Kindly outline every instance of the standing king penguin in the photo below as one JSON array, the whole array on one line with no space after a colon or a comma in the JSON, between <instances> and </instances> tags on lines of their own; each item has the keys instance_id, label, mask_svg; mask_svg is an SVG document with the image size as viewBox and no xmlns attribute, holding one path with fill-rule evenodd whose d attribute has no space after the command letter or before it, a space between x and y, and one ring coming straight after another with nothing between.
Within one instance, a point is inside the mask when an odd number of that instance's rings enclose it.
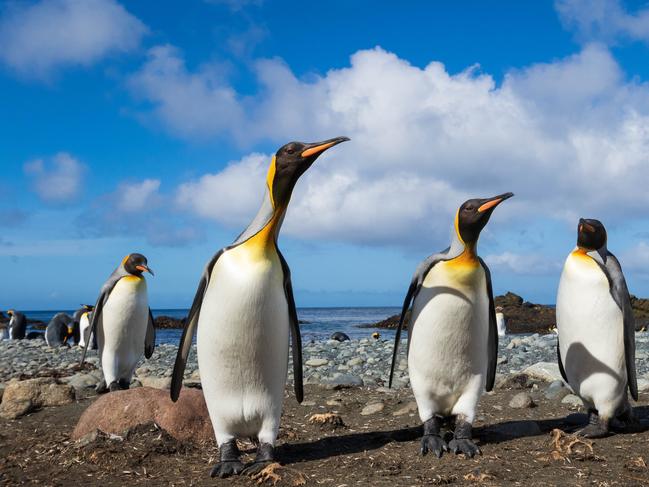
<instances>
[{"instance_id":1,"label":"standing king penguin","mask_svg":"<svg viewBox=\"0 0 649 487\"><path fill-rule=\"evenodd\" d=\"M90 341L89 348L96 348L96 345L93 347L93 343L96 342L90 334L90 324L92 313L94 306L90 305L83 305L82 311L84 310L79 317L79 346L84 347L86 346L86 343Z\"/></svg>"},{"instance_id":2,"label":"standing king penguin","mask_svg":"<svg viewBox=\"0 0 649 487\"><path fill-rule=\"evenodd\" d=\"M412 302L408 344L408 364L410 380L421 420L424 424L424 435L421 442L421 454L431 451L440 458L444 451L463 453L469 457L481 452L472 439L472 428L476 407L483 390L490 391L494 386L498 341L495 310L489 269L477 253L478 238L496 206L514 194L506 193L492 198L467 200L458 210L455 217L451 245L443 252L431 255L418 266L406 295L396 335L389 384L391 388L402 328L406 313ZM447 444L440 431L444 418L455 417L454 438Z\"/></svg>"},{"instance_id":3,"label":"standing king penguin","mask_svg":"<svg viewBox=\"0 0 649 487\"><path fill-rule=\"evenodd\" d=\"M11 340L24 339L26 334L27 321L24 314L13 309L11 309L6 312L10 316L10 320L8 326L8 338Z\"/></svg>"},{"instance_id":4,"label":"standing king penguin","mask_svg":"<svg viewBox=\"0 0 649 487\"><path fill-rule=\"evenodd\" d=\"M579 433L585 437L596 438L608 435L611 420L618 418L627 423L633 423L634 418L627 394L627 387L634 400L638 399L635 363L635 324L629 294L619 261L607 248L607 233L601 222L593 219L579 219L577 246L567 257L560 279L556 304L556 312L559 341L557 346L559 366L563 378L580 397L588 408L589 422Z\"/></svg>"},{"instance_id":5,"label":"standing king penguin","mask_svg":"<svg viewBox=\"0 0 649 487\"><path fill-rule=\"evenodd\" d=\"M274 461L274 446L278 433L288 366L289 330L292 340L295 397L300 403L303 397L301 339L288 264L277 247L277 239L294 186L299 178L325 150L349 139L343 136L317 143L291 142L280 148L271 161L266 182L267 188L259 212L244 232L229 246L216 253L204 269L181 339L172 377L171 397L175 402L179 397L184 371L194 332L197 327L197 353L203 391L220 452L220 461L211 469L211 476L225 477L241 473L255 474ZM236 438L255 438L259 444L254 462L244 468L236 442Z\"/></svg>"},{"instance_id":6,"label":"standing king penguin","mask_svg":"<svg viewBox=\"0 0 649 487\"><path fill-rule=\"evenodd\" d=\"M97 387L97 392L114 391L128 388L136 366L143 353L147 359L153 354L155 343L155 332L153 319L148 303L146 279L142 276L145 271L153 275L144 256L135 252L125 257L101 288L100 294L94 307L88 336L96 335L103 374L104 378ZM92 340L88 340L85 345L81 361L82 364Z\"/></svg>"}]
</instances>

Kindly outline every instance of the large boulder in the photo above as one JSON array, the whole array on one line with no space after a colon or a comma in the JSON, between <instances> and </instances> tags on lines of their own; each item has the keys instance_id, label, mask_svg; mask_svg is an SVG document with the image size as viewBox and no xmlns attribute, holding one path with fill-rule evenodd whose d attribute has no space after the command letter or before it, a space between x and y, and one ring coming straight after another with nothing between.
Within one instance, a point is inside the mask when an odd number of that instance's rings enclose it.
<instances>
[{"instance_id":1,"label":"large boulder","mask_svg":"<svg viewBox=\"0 0 649 487\"><path fill-rule=\"evenodd\" d=\"M91 405L81 416L72 434L72 439L77 440L97 430L107 434L121 435L139 425L154 422L179 441L190 441L198 443L214 442L212 426L202 392L195 389L183 389L177 402L172 402L168 391L146 387L114 392L102 396Z\"/></svg>"},{"instance_id":2,"label":"large boulder","mask_svg":"<svg viewBox=\"0 0 649 487\"><path fill-rule=\"evenodd\" d=\"M38 378L21 381L13 380L7 383L2 396L2 402L0 405L0 417L7 419L15 419L25 414L43 407L54 406L58 406L68 404L75 400L75 392L72 386L65 384L61 384L50 378Z\"/></svg>"}]
</instances>

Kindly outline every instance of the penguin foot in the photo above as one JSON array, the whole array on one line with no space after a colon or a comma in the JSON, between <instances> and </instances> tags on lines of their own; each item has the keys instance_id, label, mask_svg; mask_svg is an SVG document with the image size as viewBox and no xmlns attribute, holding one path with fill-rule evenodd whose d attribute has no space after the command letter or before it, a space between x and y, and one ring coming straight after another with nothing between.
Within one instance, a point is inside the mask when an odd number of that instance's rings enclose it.
<instances>
[{"instance_id":1,"label":"penguin foot","mask_svg":"<svg viewBox=\"0 0 649 487\"><path fill-rule=\"evenodd\" d=\"M456 421L456 425L454 433L454 438L448 443L449 450L456 454L462 453L466 455L467 457L472 458L477 454L482 454L481 449L472 441L472 424L459 418Z\"/></svg>"},{"instance_id":2,"label":"penguin foot","mask_svg":"<svg viewBox=\"0 0 649 487\"><path fill-rule=\"evenodd\" d=\"M481 455L482 453L479 447L470 439L458 439L454 438L449 442L448 447L453 453L457 454L462 453L470 458L472 458L477 454Z\"/></svg>"},{"instance_id":3,"label":"penguin foot","mask_svg":"<svg viewBox=\"0 0 649 487\"><path fill-rule=\"evenodd\" d=\"M128 390L130 387L130 381L125 379L119 379L118 384L120 389L123 390Z\"/></svg>"},{"instance_id":4,"label":"penguin foot","mask_svg":"<svg viewBox=\"0 0 649 487\"><path fill-rule=\"evenodd\" d=\"M449 445L438 435L423 435L421 442L421 452L422 456L427 454L429 451L435 454L437 458L441 458L444 452L449 452Z\"/></svg>"},{"instance_id":5,"label":"penguin foot","mask_svg":"<svg viewBox=\"0 0 649 487\"><path fill-rule=\"evenodd\" d=\"M101 380L97 385L95 388L95 392L98 394L103 394L109 391L108 390L106 383L104 379L101 379Z\"/></svg>"},{"instance_id":6,"label":"penguin foot","mask_svg":"<svg viewBox=\"0 0 649 487\"><path fill-rule=\"evenodd\" d=\"M221 461L214 465L215 466L211 469L210 476L213 477L226 478L235 475L239 475L244 469L244 465L241 461L237 460L231 461Z\"/></svg>"},{"instance_id":7,"label":"penguin foot","mask_svg":"<svg viewBox=\"0 0 649 487\"><path fill-rule=\"evenodd\" d=\"M257 474L269 465L275 462L274 449L273 445L266 443L261 443L257 449L257 453L254 461L250 464L246 466L242 472L242 474L251 476Z\"/></svg>"},{"instance_id":8,"label":"penguin foot","mask_svg":"<svg viewBox=\"0 0 649 487\"><path fill-rule=\"evenodd\" d=\"M211 477L225 478L234 475L239 475L244 469L244 464L239 460L240 452L237 446L235 438L219 446L220 454L220 461L216 464L215 464L210 473Z\"/></svg>"},{"instance_id":9,"label":"penguin foot","mask_svg":"<svg viewBox=\"0 0 649 487\"><path fill-rule=\"evenodd\" d=\"M609 421L599 416L597 411L593 409L588 411L589 419L589 424L584 428L578 431L577 435L587 438L602 438L610 435Z\"/></svg>"},{"instance_id":10,"label":"penguin foot","mask_svg":"<svg viewBox=\"0 0 649 487\"><path fill-rule=\"evenodd\" d=\"M111 392L119 391L121 389L117 381L112 381L108 386L108 390Z\"/></svg>"}]
</instances>

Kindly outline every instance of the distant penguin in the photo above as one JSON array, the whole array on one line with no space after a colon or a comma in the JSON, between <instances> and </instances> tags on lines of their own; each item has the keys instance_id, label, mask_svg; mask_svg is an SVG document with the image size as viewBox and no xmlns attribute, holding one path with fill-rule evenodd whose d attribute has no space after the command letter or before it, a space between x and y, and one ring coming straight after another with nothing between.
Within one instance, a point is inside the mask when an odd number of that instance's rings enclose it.
<instances>
[{"instance_id":1,"label":"distant penguin","mask_svg":"<svg viewBox=\"0 0 649 487\"><path fill-rule=\"evenodd\" d=\"M205 268L183 332L172 377L171 398L177 401L182 384L183 375L194 332L197 328L197 353L203 391L220 451L220 460L211 471L212 476L225 477L239 473L254 474L275 460L274 447L278 432L287 374L289 331L292 339L295 394L299 403L303 399L301 340L289 269L277 246L277 239L294 186L299 178L325 150L349 139L343 136L322 142L307 144L294 141L280 148L271 161L266 182L267 188L259 212L245 231L229 246L217 252ZM244 469L235 439L253 437L259 442L255 461Z\"/></svg>"},{"instance_id":2,"label":"distant penguin","mask_svg":"<svg viewBox=\"0 0 649 487\"><path fill-rule=\"evenodd\" d=\"M339 342L349 341L350 337L346 334L342 332L334 332L330 337L331 340L335 340Z\"/></svg>"},{"instance_id":3,"label":"distant penguin","mask_svg":"<svg viewBox=\"0 0 649 487\"><path fill-rule=\"evenodd\" d=\"M73 337L73 318L65 313L61 312L54 315L54 316L49 322L45 331L45 340L49 347L56 347L65 346L69 340Z\"/></svg>"},{"instance_id":4,"label":"distant penguin","mask_svg":"<svg viewBox=\"0 0 649 487\"><path fill-rule=\"evenodd\" d=\"M13 340L24 339L26 334L27 321L24 314L13 309L11 309L6 312L10 316L10 320L8 326L8 339Z\"/></svg>"},{"instance_id":5,"label":"distant penguin","mask_svg":"<svg viewBox=\"0 0 649 487\"><path fill-rule=\"evenodd\" d=\"M83 339L81 325L81 321L84 314L86 315L86 329L89 325L89 320L87 319L87 315L88 311L92 310L92 305L83 304L80 308L75 311L73 315L73 337L75 345L85 346L85 342Z\"/></svg>"},{"instance_id":6,"label":"distant penguin","mask_svg":"<svg viewBox=\"0 0 649 487\"><path fill-rule=\"evenodd\" d=\"M153 353L155 344L155 332L153 318L148 304L147 285L143 275L145 271L153 275L144 256L136 252L125 257L101 288L101 291L92 313L89 336L96 334L102 370L104 378L97 387L97 392L105 392L107 388L111 392L121 389L128 389L136 366L143 353L146 358L150 358ZM87 340L81 361L83 363L87 351L92 340Z\"/></svg>"},{"instance_id":7,"label":"distant penguin","mask_svg":"<svg viewBox=\"0 0 649 487\"><path fill-rule=\"evenodd\" d=\"M444 251L430 256L420 264L415 273L405 298L396 335L389 384L391 386L404 319L412 301L412 308L408 344L408 364L410 381L424 428L421 449L422 455L431 451L440 458L445 450L464 454L471 458L481 451L472 440L472 426L478 402L483 390L491 391L495 380L498 342L495 311L490 273L488 267L477 254L478 238L496 206L514 194L507 193L487 199L472 199L465 202L456 213L451 246ZM441 432L443 419L455 416L455 428L452 440L447 444Z\"/></svg>"},{"instance_id":8,"label":"distant penguin","mask_svg":"<svg viewBox=\"0 0 649 487\"><path fill-rule=\"evenodd\" d=\"M506 326L505 317L501 307L497 307L496 310L496 319L498 335L499 337L506 336Z\"/></svg>"},{"instance_id":9,"label":"distant penguin","mask_svg":"<svg viewBox=\"0 0 649 487\"><path fill-rule=\"evenodd\" d=\"M86 305L83 306L87 306L87 310L82 313L79 319L79 333L80 335L79 346L84 347L90 342L90 348L95 350L96 346L96 340L94 340L94 336L91 336L90 331L90 324L92 313L94 306Z\"/></svg>"},{"instance_id":10,"label":"distant penguin","mask_svg":"<svg viewBox=\"0 0 649 487\"><path fill-rule=\"evenodd\" d=\"M638 400L638 393L635 364L635 323L628 290L618 259L607 248L607 233L601 222L593 219L580 219L578 226L577 247L571 252L566 260L560 280L556 304L559 367L563 377L588 408L589 424L578 433L586 437L598 438L609 434L611 420L617 418L629 424L635 421L627 394L627 388L634 400Z\"/></svg>"}]
</instances>

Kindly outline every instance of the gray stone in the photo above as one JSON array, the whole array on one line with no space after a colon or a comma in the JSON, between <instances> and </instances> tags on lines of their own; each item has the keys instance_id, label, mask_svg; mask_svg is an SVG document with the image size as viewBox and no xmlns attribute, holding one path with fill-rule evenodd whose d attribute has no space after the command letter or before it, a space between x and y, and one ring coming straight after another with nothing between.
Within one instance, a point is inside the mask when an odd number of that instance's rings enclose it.
<instances>
[{"instance_id":1,"label":"gray stone","mask_svg":"<svg viewBox=\"0 0 649 487\"><path fill-rule=\"evenodd\" d=\"M418 411L417 403L415 401L411 401L406 404L393 412L392 415L395 416L401 416L406 414L415 413Z\"/></svg>"},{"instance_id":2,"label":"gray stone","mask_svg":"<svg viewBox=\"0 0 649 487\"><path fill-rule=\"evenodd\" d=\"M563 380L559 370L558 364L554 362L538 362L526 368L521 372L534 379L535 379L547 382L553 382L559 380Z\"/></svg>"},{"instance_id":3,"label":"gray stone","mask_svg":"<svg viewBox=\"0 0 649 487\"><path fill-rule=\"evenodd\" d=\"M306 361L305 363L307 366L316 367L327 365L330 362L326 359L320 358L314 358Z\"/></svg>"},{"instance_id":4,"label":"gray stone","mask_svg":"<svg viewBox=\"0 0 649 487\"><path fill-rule=\"evenodd\" d=\"M518 409L529 408L534 407L534 402L531 396L526 392L520 392L513 396L509 403L510 408Z\"/></svg>"},{"instance_id":5,"label":"gray stone","mask_svg":"<svg viewBox=\"0 0 649 487\"><path fill-rule=\"evenodd\" d=\"M384 408L384 403L382 402L374 402L376 403L371 403L367 405L361 410L360 414L364 416L375 414L382 411Z\"/></svg>"},{"instance_id":6,"label":"gray stone","mask_svg":"<svg viewBox=\"0 0 649 487\"><path fill-rule=\"evenodd\" d=\"M563 399L566 395L570 394L570 390L565 385L562 381L553 381L548 387L544 393L544 398L551 400L558 400Z\"/></svg>"},{"instance_id":7,"label":"gray stone","mask_svg":"<svg viewBox=\"0 0 649 487\"><path fill-rule=\"evenodd\" d=\"M571 407L583 407L583 401L577 396L573 394L567 394L561 401L562 404L566 404L570 406Z\"/></svg>"},{"instance_id":8,"label":"gray stone","mask_svg":"<svg viewBox=\"0 0 649 487\"><path fill-rule=\"evenodd\" d=\"M145 377L138 377L139 381L143 387L150 387L156 389L170 389L171 383L171 379L167 377L143 376Z\"/></svg>"},{"instance_id":9,"label":"gray stone","mask_svg":"<svg viewBox=\"0 0 649 487\"><path fill-rule=\"evenodd\" d=\"M81 373L78 373L71 376L60 379L78 391L97 386L98 380L94 375Z\"/></svg>"},{"instance_id":10,"label":"gray stone","mask_svg":"<svg viewBox=\"0 0 649 487\"><path fill-rule=\"evenodd\" d=\"M361 377L349 374L341 374L336 377L324 380L323 382L327 387L328 389L332 389L336 390L346 388L356 387L360 387L364 386L364 381Z\"/></svg>"}]
</instances>

